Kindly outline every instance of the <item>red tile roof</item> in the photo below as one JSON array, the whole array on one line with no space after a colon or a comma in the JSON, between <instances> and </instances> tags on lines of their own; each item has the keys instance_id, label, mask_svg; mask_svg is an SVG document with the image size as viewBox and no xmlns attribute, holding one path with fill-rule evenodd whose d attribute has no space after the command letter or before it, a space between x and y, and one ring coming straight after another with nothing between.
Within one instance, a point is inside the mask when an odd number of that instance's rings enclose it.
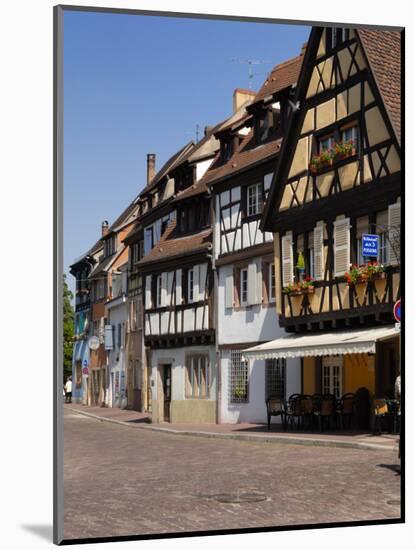
<instances>
[{"instance_id":1,"label":"red tile roof","mask_svg":"<svg viewBox=\"0 0 415 550\"><path fill-rule=\"evenodd\" d=\"M252 130L243 140L230 159L226 164L220 164L220 159L218 154L212 165L200 181L199 186L205 186L210 185L221 179L232 176L242 170L250 168L275 156L280 149L282 138L272 140L256 146Z\"/></svg>"},{"instance_id":2,"label":"red tile roof","mask_svg":"<svg viewBox=\"0 0 415 550\"><path fill-rule=\"evenodd\" d=\"M211 246L212 229L209 228L198 233L185 236L177 236L176 221L172 220L158 243L137 265L141 266L159 262L161 260L179 257L202 251L208 250Z\"/></svg>"},{"instance_id":3,"label":"red tile roof","mask_svg":"<svg viewBox=\"0 0 415 550\"><path fill-rule=\"evenodd\" d=\"M392 124L395 130L397 139L400 143L401 135L401 31L372 30L360 29L357 31L367 57L390 118Z\"/></svg>"},{"instance_id":4,"label":"red tile roof","mask_svg":"<svg viewBox=\"0 0 415 550\"><path fill-rule=\"evenodd\" d=\"M302 63L304 57L302 52L301 54L275 66L258 92L253 102L253 104L290 86L296 84L299 76Z\"/></svg>"}]
</instances>

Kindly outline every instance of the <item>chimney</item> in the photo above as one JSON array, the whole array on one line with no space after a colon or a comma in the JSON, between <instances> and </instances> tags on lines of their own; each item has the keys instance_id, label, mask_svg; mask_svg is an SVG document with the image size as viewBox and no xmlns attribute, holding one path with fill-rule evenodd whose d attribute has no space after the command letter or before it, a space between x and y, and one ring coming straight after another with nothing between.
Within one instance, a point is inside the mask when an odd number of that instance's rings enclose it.
<instances>
[{"instance_id":1,"label":"chimney","mask_svg":"<svg viewBox=\"0 0 415 550\"><path fill-rule=\"evenodd\" d=\"M106 234L107 235L109 228L109 224L107 220L104 220L102 223L101 230L102 228L102 232L101 233L103 238Z\"/></svg>"},{"instance_id":2,"label":"chimney","mask_svg":"<svg viewBox=\"0 0 415 550\"><path fill-rule=\"evenodd\" d=\"M204 131L204 133L205 137L206 137L211 134L213 127L212 125L206 125Z\"/></svg>"},{"instance_id":3,"label":"chimney","mask_svg":"<svg viewBox=\"0 0 415 550\"><path fill-rule=\"evenodd\" d=\"M300 55L303 56L305 55L305 51L306 51L308 43L306 42L304 43L303 43Z\"/></svg>"},{"instance_id":4,"label":"chimney","mask_svg":"<svg viewBox=\"0 0 415 550\"><path fill-rule=\"evenodd\" d=\"M253 90L248 90L239 88L235 88L233 95L233 111L234 113L240 109L243 105L252 102L256 94Z\"/></svg>"},{"instance_id":5,"label":"chimney","mask_svg":"<svg viewBox=\"0 0 415 550\"><path fill-rule=\"evenodd\" d=\"M153 179L155 175L156 165L156 154L152 153L148 153L150 154L147 154L147 185L149 185Z\"/></svg>"}]
</instances>

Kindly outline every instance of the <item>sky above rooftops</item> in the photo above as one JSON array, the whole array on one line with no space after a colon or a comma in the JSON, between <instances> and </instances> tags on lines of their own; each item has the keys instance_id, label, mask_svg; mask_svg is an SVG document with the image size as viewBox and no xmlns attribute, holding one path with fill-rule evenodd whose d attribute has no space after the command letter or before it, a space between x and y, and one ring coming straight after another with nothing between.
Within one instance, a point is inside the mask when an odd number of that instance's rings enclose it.
<instances>
[{"instance_id":1,"label":"sky above rooftops","mask_svg":"<svg viewBox=\"0 0 415 550\"><path fill-rule=\"evenodd\" d=\"M101 221L105 219L111 224L146 184L146 154L150 152L157 154L157 170L177 150L196 136L196 125L200 124L199 140L206 125L214 125L232 114L232 95L235 88L249 88L248 65L241 60L259 60L264 62L253 66L252 88L257 91L274 65L298 54L309 35L310 26L272 24L87 12L64 12L64 272L71 262L90 248L100 236ZM73 277L69 275L68 279L73 290Z\"/></svg>"}]
</instances>

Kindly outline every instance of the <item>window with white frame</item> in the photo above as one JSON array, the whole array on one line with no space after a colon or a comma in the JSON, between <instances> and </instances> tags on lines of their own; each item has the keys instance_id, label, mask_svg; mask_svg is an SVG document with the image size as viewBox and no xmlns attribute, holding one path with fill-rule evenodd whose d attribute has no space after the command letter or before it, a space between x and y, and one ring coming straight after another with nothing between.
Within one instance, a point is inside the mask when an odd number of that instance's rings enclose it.
<instances>
[{"instance_id":1,"label":"window with white frame","mask_svg":"<svg viewBox=\"0 0 415 550\"><path fill-rule=\"evenodd\" d=\"M209 398L209 392L210 379L209 368L209 358L207 354L199 354L195 355L188 355L186 358L185 383L185 398Z\"/></svg>"},{"instance_id":2,"label":"window with white frame","mask_svg":"<svg viewBox=\"0 0 415 550\"><path fill-rule=\"evenodd\" d=\"M276 298L275 275L275 267L274 263L270 263L269 266L269 280L268 278L269 284L268 294L269 298L269 302L275 302Z\"/></svg>"},{"instance_id":3,"label":"window with white frame","mask_svg":"<svg viewBox=\"0 0 415 550\"><path fill-rule=\"evenodd\" d=\"M356 125L354 125L347 128L342 129L340 133L341 141L344 142L349 142L353 143L354 147L357 148L358 146L358 129Z\"/></svg>"},{"instance_id":4,"label":"window with white frame","mask_svg":"<svg viewBox=\"0 0 415 550\"><path fill-rule=\"evenodd\" d=\"M282 358L280 359L267 359L265 363L265 371L266 375L265 382L265 398L276 397L285 400L286 376L286 360Z\"/></svg>"},{"instance_id":5,"label":"window with white frame","mask_svg":"<svg viewBox=\"0 0 415 550\"><path fill-rule=\"evenodd\" d=\"M329 150L333 147L334 143L334 139L333 135L327 135L329 136L324 136L320 138L319 138L318 142L319 152L321 152L325 150Z\"/></svg>"},{"instance_id":6,"label":"window with white frame","mask_svg":"<svg viewBox=\"0 0 415 550\"><path fill-rule=\"evenodd\" d=\"M262 184L258 183L247 187L247 215L251 216L259 214L262 212Z\"/></svg>"},{"instance_id":7,"label":"window with white frame","mask_svg":"<svg viewBox=\"0 0 415 550\"><path fill-rule=\"evenodd\" d=\"M229 381L230 403L247 403L249 400L249 384L248 361L243 358L241 350L231 350L231 363L229 373L230 378Z\"/></svg>"},{"instance_id":8,"label":"window with white frame","mask_svg":"<svg viewBox=\"0 0 415 550\"><path fill-rule=\"evenodd\" d=\"M162 303L162 286L163 282L162 280L162 276L161 274L157 276L157 288L156 301L157 307L161 307Z\"/></svg>"},{"instance_id":9,"label":"window with white frame","mask_svg":"<svg viewBox=\"0 0 415 550\"><path fill-rule=\"evenodd\" d=\"M240 271L240 304L243 305L247 305L248 301L248 268L242 268Z\"/></svg>"},{"instance_id":10,"label":"window with white frame","mask_svg":"<svg viewBox=\"0 0 415 550\"><path fill-rule=\"evenodd\" d=\"M188 301L189 303L194 302L194 298L195 270L192 268L188 270Z\"/></svg>"},{"instance_id":11,"label":"window with white frame","mask_svg":"<svg viewBox=\"0 0 415 550\"><path fill-rule=\"evenodd\" d=\"M342 374L343 360L341 356L323 356L322 375L322 394L333 394L337 399L341 397L342 393Z\"/></svg>"}]
</instances>

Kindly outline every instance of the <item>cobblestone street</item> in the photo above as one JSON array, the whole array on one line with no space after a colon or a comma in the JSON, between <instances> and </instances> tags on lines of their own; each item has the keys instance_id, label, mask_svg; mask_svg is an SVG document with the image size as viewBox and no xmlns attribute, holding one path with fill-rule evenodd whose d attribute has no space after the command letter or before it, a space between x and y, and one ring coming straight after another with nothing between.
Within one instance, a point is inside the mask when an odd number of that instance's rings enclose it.
<instances>
[{"instance_id":1,"label":"cobblestone street","mask_svg":"<svg viewBox=\"0 0 415 550\"><path fill-rule=\"evenodd\" d=\"M64 417L64 510L65 514L64 539L175 532L247 528L329 522L398 518L400 514L400 476L396 470L398 463L396 452L390 451L333 448L191 437L132 428L100 421L66 410Z\"/></svg>"}]
</instances>

